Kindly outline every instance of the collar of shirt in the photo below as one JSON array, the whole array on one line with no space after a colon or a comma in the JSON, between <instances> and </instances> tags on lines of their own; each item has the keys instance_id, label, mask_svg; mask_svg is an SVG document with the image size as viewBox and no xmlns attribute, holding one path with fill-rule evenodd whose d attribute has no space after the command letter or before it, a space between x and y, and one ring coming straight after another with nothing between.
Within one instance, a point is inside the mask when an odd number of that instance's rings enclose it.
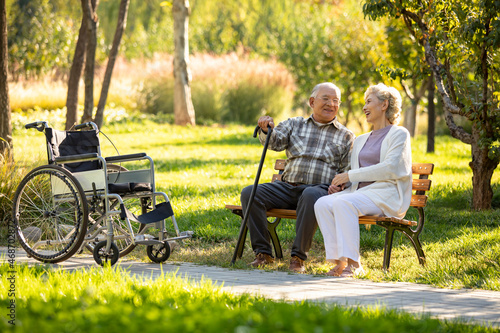
<instances>
[{"instance_id":1,"label":"collar of shirt","mask_svg":"<svg viewBox=\"0 0 500 333\"><path fill-rule=\"evenodd\" d=\"M340 124L338 120L337 116L331 121L327 123L321 123L317 121L314 119L312 113L306 120L305 118L305 122L311 121L320 127L325 126L332 125L336 127L338 129L340 128Z\"/></svg>"}]
</instances>

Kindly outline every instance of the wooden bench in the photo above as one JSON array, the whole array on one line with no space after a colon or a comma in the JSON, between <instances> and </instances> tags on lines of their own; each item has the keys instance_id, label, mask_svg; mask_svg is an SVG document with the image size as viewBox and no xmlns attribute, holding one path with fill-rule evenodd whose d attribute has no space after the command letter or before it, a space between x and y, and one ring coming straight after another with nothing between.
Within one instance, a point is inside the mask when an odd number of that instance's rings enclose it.
<instances>
[{"instance_id":1,"label":"wooden bench","mask_svg":"<svg viewBox=\"0 0 500 333\"><path fill-rule=\"evenodd\" d=\"M425 220L424 208L427 203L427 197L426 192L430 190L431 184L431 180L427 178L433 173L434 164L428 163L412 163L412 170L414 177L412 185L413 190L410 207L415 208L418 213L418 220L414 221L396 218L371 216L359 216L359 223L368 226L375 225L380 226L386 229L383 264L383 268L387 270L390 264L390 260L394 231L399 231L405 235L410 241L416 251L418 260L421 265L425 265L425 256L419 238L419 236L423 229ZM287 209L271 209L267 211L267 217L274 218L272 221L268 220L268 229L274 248L276 257L282 260L283 256L282 249L276 229L282 219L296 219L296 211ZM286 164L286 160L282 159L278 159L274 167L279 173L272 176L272 182L280 179ZM238 244L236 244L236 257L241 258L243 251L248 227L245 226L243 236ZM243 214L242 207L237 205L226 205L225 207L243 219Z\"/></svg>"}]
</instances>

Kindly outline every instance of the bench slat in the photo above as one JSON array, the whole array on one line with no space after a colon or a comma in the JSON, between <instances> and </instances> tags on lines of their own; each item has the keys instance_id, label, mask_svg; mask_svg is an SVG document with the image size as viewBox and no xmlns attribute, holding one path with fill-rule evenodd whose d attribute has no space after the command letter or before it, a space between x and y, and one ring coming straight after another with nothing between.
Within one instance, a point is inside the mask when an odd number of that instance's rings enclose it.
<instances>
[{"instance_id":1,"label":"bench slat","mask_svg":"<svg viewBox=\"0 0 500 333\"><path fill-rule=\"evenodd\" d=\"M413 207L425 207L427 203L427 195L412 195L410 206Z\"/></svg>"},{"instance_id":2,"label":"bench slat","mask_svg":"<svg viewBox=\"0 0 500 333\"><path fill-rule=\"evenodd\" d=\"M399 219L394 217L389 217L367 216L359 216L359 224L373 224L371 225L377 224L377 221L383 221L396 223L404 225L414 226L418 225L416 221L411 221L403 219ZM266 212L267 217L271 217L289 219L296 219L296 210L280 209L271 209ZM233 211L234 212L238 211L238 212L242 213L242 207L235 205L226 205L225 207Z\"/></svg>"},{"instance_id":3,"label":"bench slat","mask_svg":"<svg viewBox=\"0 0 500 333\"><path fill-rule=\"evenodd\" d=\"M274 174L272 178L272 181L270 182L281 181L282 175L280 174Z\"/></svg>"},{"instance_id":4,"label":"bench slat","mask_svg":"<svg viewBox=\"0 0 500 333\"><path fill-rule=\"evenodd\" d=\"M435 164L429 163L413 163L412 166L412 172L413 174L424 175L430 175L433 173L434 165Z\"/></svg>"},{"instance_id":5,"label":"bench slat","mask_svg":"<svg viewBox=\"0 0 500 333\"><path fill-rule=\"evenodd\" d=\"M286 164L286 160L284 159L277 159L275 163L274 169L279 171L283 171L285 167Z\"/></svg>"},{"instance_id":6,"label":"bench slat","mask_svg":"<svg viewBox=\"0 0 500 333\"><path fill-rule=\"evenodd\" d=\"M412 190L417 191L429 191L431 186L432 181L429 179L413 179L412 184Z\"/></svg>"}]
</instances>

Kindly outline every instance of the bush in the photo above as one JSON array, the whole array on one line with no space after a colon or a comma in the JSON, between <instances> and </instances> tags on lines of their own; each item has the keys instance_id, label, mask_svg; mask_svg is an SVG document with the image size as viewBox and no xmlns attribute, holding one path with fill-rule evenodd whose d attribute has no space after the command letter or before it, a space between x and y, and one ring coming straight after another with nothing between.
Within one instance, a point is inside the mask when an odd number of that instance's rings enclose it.
<instances>
[{"instance_id":1,"label":"bush","mask_svg":"<svg viewBox=\"0 0 500 333\"><path fill-rule=\"evenodd\" d=\"M191 87L192 100L195 109L197 122L202 124L219 123L233 123L254 124L261 115L266 114L276 117L280 117L291 110L295 87L292 76L282 65L277 62L247 59L241 59L234 54L217 57L208 55L193 56L191 65L193 76ZM155 71L142 79L138 102L138 109L144 112L154 114L164 113L173 114L173 96L174 82L171 65L163 66L161 72ZM161 66L152 66L158 68Z\"/></svg>"},{"instance_id":2,"label":"bush","mask_svg":"<svg viewBox=\"0 0 500 333\"><path fill-rule=\"evenodd\" d=\"M7 231L7 226L11 217L12 207L12 202L16 189L24 174L24 169L14 162L12 155L7 151L0 155L0 230L3 230L0 234L0 239L4 240L7 239L5 232Z\"/></svg>"},{"instance_id":3,"label":"bush","mask_svg":"<svg viewBox=\"0 0 500 333\"><path fill-rule=\"evenodd\" d=\"M492 209L500 209L500 191L494 193L492 200L491 207L492 205Z\"/></svg>"}]
</instances>

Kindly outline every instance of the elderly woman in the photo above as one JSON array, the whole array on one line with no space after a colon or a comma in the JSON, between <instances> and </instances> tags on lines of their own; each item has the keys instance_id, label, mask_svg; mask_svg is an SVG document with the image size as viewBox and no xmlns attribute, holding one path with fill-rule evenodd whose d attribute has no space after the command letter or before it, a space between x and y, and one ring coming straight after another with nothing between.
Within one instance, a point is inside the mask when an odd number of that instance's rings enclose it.
<instances>
[{"instance_id":1,"label":"elderly woman","mask_svg":"<svg viewBox=\"0 0 500 333\"><path fill-rule=\"evenodd\" d=\"M410 135L406 129L397 125L399 121L401 109L401 97L397 89L380 84L368 88L364 95L365 101L364 111L367 122L373 126L373 130L356 138L351 155L351 169L347 172L336 175L329 188L329 195L319 198L314 207L317 221L324 238L326 260L336 265L326 274L332 276L352 276L363 272L360 262L358 217L362 215L390 216L400 218L404 216L411 202L412 170Z\"/></svg>"}]
</instances>

